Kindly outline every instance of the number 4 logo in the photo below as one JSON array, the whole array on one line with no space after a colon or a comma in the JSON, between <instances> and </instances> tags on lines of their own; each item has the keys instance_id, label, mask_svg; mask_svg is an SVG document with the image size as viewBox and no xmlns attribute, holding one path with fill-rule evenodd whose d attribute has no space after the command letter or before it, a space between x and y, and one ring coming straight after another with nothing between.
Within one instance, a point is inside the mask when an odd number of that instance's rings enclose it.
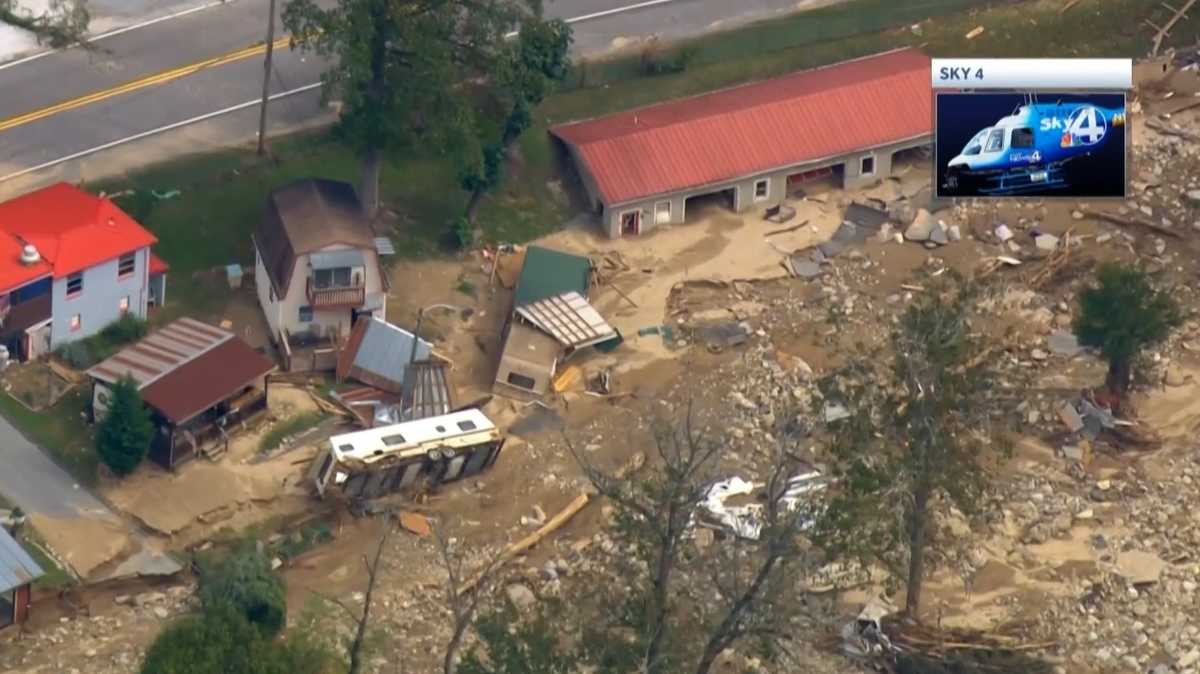
<instances>
[{"instance_id":1,"label":"number 4 logo","mask_svg":"<svg viewBox=\"0 0 1200 674\"><path fill-rule=\"evenodd\" d=\"M1093 145L1100 142L1106 134L1106 121L1103 113L1092 106L1082 106L1073 112L1068 119L1066 131L1076 141L1085 145Z\"/></svg>"}]
</instances>

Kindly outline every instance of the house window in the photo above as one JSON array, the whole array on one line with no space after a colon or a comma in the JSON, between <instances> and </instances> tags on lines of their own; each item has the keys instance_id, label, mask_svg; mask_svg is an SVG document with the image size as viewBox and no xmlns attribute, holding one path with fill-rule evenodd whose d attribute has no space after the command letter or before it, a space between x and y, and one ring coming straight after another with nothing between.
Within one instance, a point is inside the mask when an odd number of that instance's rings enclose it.
<instances>
[{"instance_id":1,"label":"house window","mask_svg":"<svg viewBox=\"0 0 1200 674\"><path fill-rule=\"evenodd\" d=\"M128 313L130 306L130 296L123 296L119 301L119 313L122 315Z\"/></svg>"},{"instance_id":2,"label":"house window","mask_svg":"<svg viewBox=\"0 0 1200 674\"><path fill-rule=\"evenodd\" d=\"M762 179L754 182L754 197L755 201L759 201L767 199L769 196L769 179Z\"/></svg>"},{"instance_id":3,"label":"house window","mask_svg":"<svg viewBox=\"0 0 1200 674\"><path fill-rule=\"evenodd\" d=\"M83 290L83 277L81 272L79 273L72 274L67 277L66 294L68 298L79 295Z\"/></svg>"},{"instance_id":4,"label":"house window","mask_svg":"<svg viewBox=\"0 0 1200 674\"><path fill-rule=\"evenodd\" d=\"M77 331L81 329L81 314L74 314L69 320L69 328L72 332Z\"/></svg>"},{"instance_id":5,"label":"house window","mask_svg":"<svg viewBox=\"0 0 1200 674\"><path fill-rule=\"evenodd\" d=\"M875 172L875 156L866 156L861 158L860 165L860 175L867 176L873 175Z\"/></svg>"},{"instance_id":6,"label":"house window","mask_svg":"<svg viewBox=\"0 0 1200 674\"><path fill-rule=\"evenodd\" d=\"M655 220L656 224L668 224L671 220L671 202L668 200L656 203L655 208Z\"/></svg>"},{"instance_id":7,"label":"house window","mask_svg":"<svg viewBox=\"0 0 1200 674\"><path fill-rule=\"evenodd\" d=\"M0 593L0 628L8 627L15 622L16 594L16 590L14 589L6 592Z\"/></svg>"},{"instance_id":8,"label":"house window","mask_svg":"<svg viewBox=\"0 0 1200 674\"><path fill-rule=\"evenodd\" d=\"M313 318L313 311L311 306L299 306L298 317L299 321L304 323L311 322Z\"/></svg>"},{"instance_id":9,"label":"house window","mask_svg":"<svg viewBox=\"0 0 1200 674\"><path fill-rule=\"evenodd\" d=\"M510 372L507 378L507 382L511 385L531 391L535 389L536 383L533 378L514 372Z\"/></svg>"},{"instance_id":10,"label":"house window","mask_svg":"<svg viewBox=\"0 0 1200 674\"><path fill-rule=\"evenodd\" d=\"M318 269L313 271L314 287L318 289L338 288L349 287L352 285L352 277L351 268L347 267L327 269ZM357 275L353 275L354 280L357 280Z\"/></svg>"},{"instance_id":11,"label":"house window","mask_svg":"<svg viewBox=\"0 0 1200 674\"><path fill-rule=\"evenodd\" d=\"M130 253L119 258L118 267L118 278L124 278L133 274L135 269L135 264L136 258L134 253Z\"/></svg>"}]
</instances>

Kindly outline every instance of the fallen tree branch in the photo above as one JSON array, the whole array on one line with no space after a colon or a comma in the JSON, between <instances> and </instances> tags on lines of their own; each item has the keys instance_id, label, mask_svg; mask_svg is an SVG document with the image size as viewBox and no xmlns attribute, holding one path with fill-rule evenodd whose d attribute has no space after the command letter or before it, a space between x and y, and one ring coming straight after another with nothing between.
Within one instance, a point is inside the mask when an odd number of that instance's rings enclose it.
<instances>
[{"instance_id":1,"label":"fallen tree branch","mask_svg":"<svg viewBox=\"0 0 1200 674\"><path fill-rule=\"evenodd\" d=\"M517 542L510 545L498 556L492 567L498 568L512 559L535 546L547 537L562 527L586 506L590 498L587 493L582 493L533 533ZM482 572L475 575L458 589L459 595L468 592L484 577Z\"/></svg>"},{"instance_id":2,"label":"fallen tree branch","mask_svg":"<svg viewBox=\"0 0 1200 674\"><path fill-rule=\"evenodd\" d=\"M1172 128L1154 119L1149 119L1145 122L1147 127L1160 133L1182 138L1193 141L1200 141L1200 134L1185 130ZM1196 105L1200 105L1200 102L1193 102L1187 107L1192 107Z\"/></svg>"},{"instance_id":3,"label":"fallen tree branch","mask_svg":"<svg viewBox=\"0 0 1200 674\"><path fill-rule=\"evenodd\" d=\"M1098 211L1089 209L1083 211L1086 216L1100 219L1115 224L1127 227L1141 227L1163 235L1178 239L1182 237L1178 232L1139 218L1127 218L1114 213L1103 211Z\"/></svg>"}]
</instances>

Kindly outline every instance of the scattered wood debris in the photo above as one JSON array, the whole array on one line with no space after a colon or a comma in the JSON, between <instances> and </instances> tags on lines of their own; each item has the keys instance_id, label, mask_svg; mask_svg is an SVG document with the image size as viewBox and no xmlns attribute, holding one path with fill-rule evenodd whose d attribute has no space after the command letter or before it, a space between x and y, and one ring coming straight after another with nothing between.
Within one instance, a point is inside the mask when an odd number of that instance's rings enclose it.
<instances>
[{"instance_id":1,"label":"scattered wood debris","mask_svg":"<svg viewBox=\"0 0 1200 674\"><path fill-rule=\"evenodd\" d=\"M1180 233L1174 230L1162 226L1141 218L1133 217L1124 217L1118 214L1106 211L1099 211L1088 209L1083 211L1086 216L1100 219L1108 222L1126 227L1141 227L1147 229L1159 234L1177 239L1181 237Z\"/></svg>"},{"instance_id":2,"label":"scattered wood debris","mask_svg":"<svg viewBox=\"0 0 1200 674\"><path fill-rule=\"evenodd\" d=\"M964 37L969 40L973 39L980 36L985 32L985 28L981 25L979 25L967 33L966 33Z\"/></svg>"}]
</instances>

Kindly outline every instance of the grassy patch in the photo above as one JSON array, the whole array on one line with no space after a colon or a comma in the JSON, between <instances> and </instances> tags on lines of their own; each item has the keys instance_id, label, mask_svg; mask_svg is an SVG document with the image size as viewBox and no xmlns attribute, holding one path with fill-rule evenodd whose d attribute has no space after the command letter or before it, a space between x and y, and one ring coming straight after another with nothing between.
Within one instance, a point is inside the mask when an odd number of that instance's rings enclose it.
<instances>
[{"instance_id":1,"label":"grassy patch","mask_svg":"<svg viewBox=\"0 0 1200 674\"><path fill-rule=\"evenodd\" d=\"M277 424L260 439L259 451L266 452L278 448L285 438L301 433L318 425L324 420L325 416L318 412L306 412L285 420Z\"/></svg>"},{"instance_id":2,"label":"grassy patch","mask_svg":"<svg viewBox=\"0 0 1200 674\"><path fill-rule=\"evenodd\" d=\"M32 584L33 590L62 588L75 584L75 579L52 558L45 550L45 542L27 525L20 530L19 538L23 548L45 573Z\"/></svg>"},{"instance_id":3,"label":"grassy patch","mask_svg":"<svg viewBox=\"0 0 1200 674\"><path fill-rule=\"evenodd\" d=\"M84 421L89 398L89 387L83 386L63 396L52 408L37 412L31 411L7 394L0 394L0 412L30 441L47 451L54 460L82 484L90 486L95 484L98 476L99 458L94 448L93 431Z\"/></svg>"}]
</instances>

